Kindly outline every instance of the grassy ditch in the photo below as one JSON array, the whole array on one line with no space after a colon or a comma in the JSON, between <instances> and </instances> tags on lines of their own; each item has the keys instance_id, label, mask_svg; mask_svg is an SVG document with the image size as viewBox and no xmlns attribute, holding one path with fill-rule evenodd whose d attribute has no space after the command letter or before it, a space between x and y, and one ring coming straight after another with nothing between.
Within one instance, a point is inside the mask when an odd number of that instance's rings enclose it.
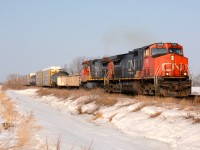
<instances>
[{"instance_id":1,"label":"grassy ditch","mask_svg":"<svg viewBox=\"0 0 200 150\"><path fill-rule=\"evenodd\" d=\"M37 92L38 95L41 96L45 96L52 95L56 97L64 99L64 100L68 98L75 100L76 99L83 96L87 96L88 97L87 101L84 102L84 104L91 103L93 102L98 105L103 106L101 105L107 106L111 106L117 103L119 98L125 97L123 96L125 95L117 94L109 94L104 92L103 89L94 89L90 90L82 89L59 89L43 88L39 88L39 89Z\"/></svg>"},{"instance_id":2,"label":"grassy ditch","mask_svg":"<svg viewBox=\"0 0 200 150\"><path fill-rule=\"evenodd\" d=\"M9 135L9 137L5 136L3 140L1 138L0 143L0 149L22 149L28 146L30 143L32 139L32 134L33 132L36 128L34 119L33 119L32 115L23 116L18 113L15 109L15 107L12 101L6 97L6 95L2 93L0 93L0 116L2 117L3 121L2 123L1 121L0 133L3 134L5 134L4 133Z\"/></svg>"},{"instance_id":3,"label":"grassy ditch","mask_svg":"<svg viewBox=\"0 0 200 150\"><path fill-rule=\"evenodd\" d=\"M194 100L180 99L175 98L171 97L166 97L146 96L141 95L137 96L133 96L121 94L111 94L107 93L102 89L94 89L90 90L82 89L61 89L43 88L39 88L38 92L36 93L40 96L45 96L52 95L56 97L61 98L64 100L70 98L71 100L75 100L80 97L86 96L88 97L86 101L84 101L84 104L93 103L93 101L96 105L101 106L112 106L114 105L122 99L127 98L136 100L136 102L141 102L141 106L137 106L139 107L132 111L135 112L139 111L144 107L148 106L165 107L169 109L177 108L181 110L195 111L199 111L200 102L200 98L196 97ZM127 105L131 105L131 102L130 104Z\"/></svg>"},{"instance_id":4,"label":"grassy ditch","mask_svg":"<svg viewBox=\"0 0 200 150\"><path fill-rule=\"evenodd\" d=\"M89 114L93 114L94 116L93 120L95 120L98 118L102 118L103 114L100 112L98 113L99 110L101 106L108 106L106 107L112 106L119 102L120 102L121 107L127 107L137 103L140 104L131 111L133 113L140 111L145 107L152 106L157 107L161 107L169 109L174 109L183 110L189 113L190 112L194 112L187 115L183 115L183 118L193 120L193 123L200 123L198 115L195 114L200 114L200 101L198 97L193 100L181 99L179 99L171 97L165 97L147 96L143 96L141 95L137 96L133 96L121 94L111 94L105 93L103 89L94 89L90 90L80 89L59 89L43 88L38 88L40 89L36 93L40 96L54 95L53 96L60 98L64 100L70 98L70 100L75 100L78 98L82 97L87 96L87 100L81 101L78 105L77 111L79 114L83 114L87 113ZM90 104L88 103L93 103L97 105L96 109L90 112L86 112L82 109L85 104ZM149 118L156 118L161 115L162 115L163 111L157 111L149 115ZM125 99L134 100L127 103L123 104L123 99Z\"/></svg>"},{"instance_id":5,"label":"grassy ditch","mask_svg":"<svg viewBox=\"0 0 200 150\"><path fill-rule=\"evenodd\" d=\"M143 96L139 95L141 96L135 96L134 99L138 100L144 103L149 103L145 105L154 105L159 107L163 107L163 106L168 108L170 109L177 108L181 110L191 110L189 111L196 110L200 110L199 108L200 104L200 98L198 97L197 97L193 100L183 99L185 98L180 99L180 98L169 97L165 97L149 96Z\"/></svg>"},{"instance_id":6,"label":"grassy ditch","mask_svg":"<svg viewBox=\"0 0 200 150\"><path fill-rule=\"evenodd\" d=\"M11 90L23 90L31 87L28 86L23 86L18 84L14 84L8 83L10 84L6 83L2 85L1 88L2 91Z\"/></svg>"}]
</instances>

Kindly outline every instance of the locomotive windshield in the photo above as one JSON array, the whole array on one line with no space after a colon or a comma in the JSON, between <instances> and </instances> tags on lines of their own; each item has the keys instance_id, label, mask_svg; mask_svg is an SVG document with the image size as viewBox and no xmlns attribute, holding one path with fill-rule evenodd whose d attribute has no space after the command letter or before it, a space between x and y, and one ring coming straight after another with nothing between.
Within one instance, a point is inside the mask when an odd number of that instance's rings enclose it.
<instances>
[{"instance_id":1,"label":"locomotive windshield","mask_svg":"<svg viewBox=\"0 0 200 150\"><path fill-rule=\"evenodd\" d=\"M170 48L169 51L171 53L179 54L180 55L184 55L182 53L182 49L178 48Z\"/></svg>"},{"instance_id":2,"label":"locomotive windshield","mask_svg":"<svg viewBox=\"0 0 200 150\"><path fill-rule=\"evenodd\" d=\"M165 48L152 48L152 56L161 55L167 54L167 49Z\"/></svg>"}]
</instances>

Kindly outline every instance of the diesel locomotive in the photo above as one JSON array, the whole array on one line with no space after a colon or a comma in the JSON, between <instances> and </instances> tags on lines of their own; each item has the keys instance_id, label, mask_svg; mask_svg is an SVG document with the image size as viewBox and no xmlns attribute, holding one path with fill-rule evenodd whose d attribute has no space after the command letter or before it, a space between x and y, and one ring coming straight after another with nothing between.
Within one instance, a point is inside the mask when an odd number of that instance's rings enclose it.
<instances>
[{"instance_id":1,"label":"diesel locomotive","mask_svg":"<svg viewBox=\"0 0 200 150\"><path fill-rule=\"evenodd\" d=\"M83 68L80 75L70 75L66 72L59 66L53 66L49 68L43 69L33 74L30 74L21 78L22 82L22 85L31 85L51 87L63 87L70 88L68 87L98 88L104 88L106 92L129 93L143 95L171 96L176 97L183 97L187 96L191 94L191 81L189 77L188 59L184 55L183 47L177 43L155 43L139 48L135 49L126 53L108 57L105 57L101 59L95 59L83 62Z\"/></svg>"},{"instance_id":2,"label":"diesel locomotive","mask_svg":"<svg viewBox=\"0 0 200 150\"><path fill-rule=\"evenodd\" d=\"M156 43L132 50L127 53L104 58L100 59L96 59L83 62L83 69L81 73L81 83L83 87L90 88L100 87L104 88L106 92L130 93L137 94L148 95L169 96L182 97L187 96L191 94L191 81L189 77L188 59L184 55L183 47L177 43Z\"/></svg>"}]
</instances>

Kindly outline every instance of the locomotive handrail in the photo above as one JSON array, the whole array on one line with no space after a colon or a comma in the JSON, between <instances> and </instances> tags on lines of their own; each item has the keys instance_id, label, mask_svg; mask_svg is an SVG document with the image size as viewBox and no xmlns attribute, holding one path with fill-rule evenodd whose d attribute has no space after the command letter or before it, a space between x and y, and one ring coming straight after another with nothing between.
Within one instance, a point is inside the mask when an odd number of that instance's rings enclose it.
<instances>
[{"instance_id":1,"label":"locomotive handrail","mask_svg":"<svg viewBox=\"0 0 200 150\"><path fill-rule=\"evenodd\" d=\"M104 85L105 85L109 84L108 73L107 71L104 76Z\"/></svg>"}]
</instances>

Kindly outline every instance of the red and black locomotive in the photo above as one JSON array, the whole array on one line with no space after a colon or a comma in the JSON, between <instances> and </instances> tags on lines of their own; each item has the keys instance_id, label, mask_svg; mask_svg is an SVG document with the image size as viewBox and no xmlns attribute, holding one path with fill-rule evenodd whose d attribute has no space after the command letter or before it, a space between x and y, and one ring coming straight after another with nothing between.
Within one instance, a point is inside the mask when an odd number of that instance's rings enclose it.
<instances>
[{"instance_id":1,"label":"red and black locomotive","mask_svg":"<svg viewBox=\"0 0 200 150\"><path fill-rule=\"evenodd\" d=\"M88 88L102 87L108 92L121 92L137 94L153 95L168 96L174 96L179 97L188 96L191 92L191 81L189 78L188 62L188 58L184 57L183 47L177 43L156 43L132 50L127 53L109 57L87 61L83 62L83 69L81 75L81 79L82 85Z\"/></svg>"}]
</instances>

